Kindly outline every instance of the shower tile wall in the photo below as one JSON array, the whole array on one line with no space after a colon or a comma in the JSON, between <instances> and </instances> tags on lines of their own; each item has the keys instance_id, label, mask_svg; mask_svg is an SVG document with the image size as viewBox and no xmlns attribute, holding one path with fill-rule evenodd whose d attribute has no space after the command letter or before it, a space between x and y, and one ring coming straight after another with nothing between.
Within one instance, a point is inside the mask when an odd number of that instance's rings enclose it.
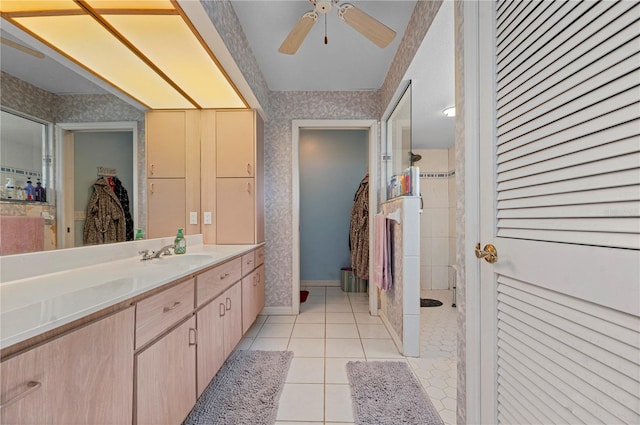
<instances>
[{"instance_id":1,"label":"shower tile wall","mask_svg":"<svg viewBox=\"0 0 640 425\"><path fill-rule=\"evenodd\" d=\"M414 150L423 157L417 164L420 168L421 177L420 184L421 193L423 198L423 212L421 216L421 289L426 290L451 288L454 277L453 269L449 266L455 264L456 243L455 236L455 176L453 172L455 168L455 152L453 147L449 149Z\"/></svg>"}]
</instances>

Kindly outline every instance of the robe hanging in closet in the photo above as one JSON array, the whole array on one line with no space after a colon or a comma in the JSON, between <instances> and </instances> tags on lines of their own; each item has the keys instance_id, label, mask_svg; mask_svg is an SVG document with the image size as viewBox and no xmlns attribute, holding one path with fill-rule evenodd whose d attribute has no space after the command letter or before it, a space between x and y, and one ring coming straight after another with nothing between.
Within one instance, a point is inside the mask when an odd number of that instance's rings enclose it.
<instances>
[{"instance_id":1,"label":"robe hanging in closet","mask_svg":"<svg viewBox=\"0 0 640 425\"><path fill-rule=\"evenodd\" d=\"M100 178L93 185L94 191L87 205L86 219L84 228L83 241L85 245L101 244L126 241L126 231L125 214L118 198L105 178Z\"/></svg>"},{"instance_id":2,"label":"robe hanging in closet","mask_svg":"<svg viewBox=\"0 0 640 425\"><path fill-rule=\"evenodd\" d=\"M354 204L352 208L350 216L351 220L350 229L350 242L352 270L356 277L368 279L369 269L369 236L368 213L368 193L369 184L367 175L361 182L354 197Z\"/></svg>"}]
</instances>

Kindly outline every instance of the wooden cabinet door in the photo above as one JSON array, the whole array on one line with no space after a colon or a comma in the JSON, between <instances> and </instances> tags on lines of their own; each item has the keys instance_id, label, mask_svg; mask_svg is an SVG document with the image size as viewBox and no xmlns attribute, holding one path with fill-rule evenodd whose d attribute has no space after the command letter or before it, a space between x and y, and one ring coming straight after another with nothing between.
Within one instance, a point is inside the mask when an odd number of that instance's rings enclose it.
<instances>
[{"instance_id":1,"label":"wooden cabinet door","mask_svg":"<svg viewBox=\"0 0 640 425\"><path fill-rule=\"evenodd\" d=\"M226 357L224 351L224 317L226 314L226 308L223 295L212 301L197 313L198 344L197 347L197 394L200 396L222 365Z\"/></svg>"},{"instance_id":2,"label":"wooden cabinet door","mask_svg":"<svg viewBox=\"0 0 640 425\"><path fill-rule=\"evenodd\" d=\"M196 400L196 365L195 334L196 318L192 317L183 323L136 357L137 375L136 393L137 397L137 425L180 424L191 410Z\"/></svg>"},{"instance_id":3,"label":"wooden cabinet door","mask_svg":"<svg viewBox=\"0 0 640 425\"><path fill-rule=\"evenodd\" d=\"M147 178L168 178L185 177L185 152L186 130L186 111L155 111L146 113L146 120Z\"/></svg>"},{"instance_id":4,"label":"wooden cabinet door","mask_svg":"<svg viewBox=\"0 0 640 425\"><path fill-rule=\"evenodd\" d=\"M225 301L226 313L224 323L224 347L225 359L229 356L242 337L242 309L241 286L240 281L226 291L223 295Z\"/></svg>"},{"instance_id":5,"label":"wooden cabinet door","mask_svg":"<svg viewBox=\"0 0 640 425\"><path fill-rule=\"evenodd\" d=\"M242 333L245 334L256 319L255 309L256 303L256 296L257 276L255 271L242 278Z\"/></svg>"},{"instance_id":6,"label":"wooden cabinet door","mask_svg":"<svg viewBox=\"0 0 640 425\"><path fill-rule=\"evenodd\" d=\"M147 189L148 193L147 200L147 238L155 238L171 236L175 236L178 228L186 228L186 208L185 185L185 179L175 179L147 179Z\"/></svg>"},{"instance_id":7,"label":"wooden cabinet door","mask_svg":"<svg viewBox=\"0 0 640 425\"><path fill-rule=\"evenodd\" d=\"M93 424L126 424L132 421L133 376L134 309L129 308L5 361L0 364L1 396L0 423L5 424L74 424L78 425Z\"/></svg>"},{"instance_id":8,"label":"wooden cabinet door","mask_svg":"<svg viewBox=\"0 0 640 425\"><path fill-rule=\"evenodd\" d=\"M216 183L217 189L217 217L216 221L217 233L217 244L248 244L255 243L255 213L254 204L255 200L254 196L255 186L253 178L218 178Z\"/></svg>"},{"instance_id":9,"label":"wooden cabinet door","mask_svg":"<svg viewBox=\"0 0 640 425\"><path fill-rule=\"evenodd\" d=\"M255 140L254 111L217 111L216 116L216 175L219 177L255 177Z\"/></svg>"}]
</instances>

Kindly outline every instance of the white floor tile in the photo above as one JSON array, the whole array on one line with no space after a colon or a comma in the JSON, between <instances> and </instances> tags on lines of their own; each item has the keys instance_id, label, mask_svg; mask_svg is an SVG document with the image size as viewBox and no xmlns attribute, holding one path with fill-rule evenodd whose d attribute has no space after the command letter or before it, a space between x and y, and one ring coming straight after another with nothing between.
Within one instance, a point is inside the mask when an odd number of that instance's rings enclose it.
<instances>
[{"instance_id":1,"label":"white floor tile","mask_svg":"<svg viewBox=\"0 0 640 425\"><path fill-rule=\"evenodd\" d=\"M277 416L278 421L294 420L295 421L322 421L324 418L324 385L320 384L285 384L279 402L279 406Z\"/></svg>"},{"instance_id":2,"label":"white floor tile","mask_svg":"<svg viewBox=\"0 0 640 425\"><path fill-rule=\"evenodd\" d=\"M286 383L316 383L323 384L325 377L325 358L314 358L294 357L291 362L288 374L286 379Z\"/></svg>"},{"instance_id":3,"label":"white floor tile","mask_svg":"<svg viewBox=\"0 0 640 425\"><path fill-rule=\"evenodd\" d=\"M256 350L277 351L286 350L289 339L287 338L255 338L253 343L250 348L250 350Z\"/></svg>"},{"instance_id":4,"label":"white floor tile","mask_svg":"<svg viewBox=\"0 0 640 425\"><path fill-rule=\"evenodd\" d=\"M318 303L314 303L306 302L300 304L300 312L303 313L324 313L325 311L325 306L324 302Z\"/></svg>"},{"instance_id":5,"label":"white floor tile","mask_svg":"<svg viewBox=\"0 0 640 425\"><path fill-rule=\"evenodd\" d=\"M253 342L254 342L254 338L249 338L245 337L241 339L241 340L235 348L234 350L248 350Z\"/></svg>"},{"instance_id":6,"label":"white floor tile","mask_svg":"<svg viewBox=\"0 0 640 425\"><path fill-rule=\"evenodd\" d=\"M255 323L264 323L266 320L268 316L264 315L259 315L256 319Z\"/></svg>"},{"instance_id":7,"label":"white floor tile","mask_svg":"<svg viewBox=\"0 0 640 425\"><path fill-rule=\"evenodd\" d=\"M296 320L296 323L320 323L325 324L325 312L306 312L299 314Z\"/></svg>"},{"instance_id":8,"label":"white floor tile","mask_svg":"<svg viewBox=\"0 0 640 425\"><path fill-rule=\"evenodd\" d=\"M326 357L345 357L364 358L364 353L360 339L332 339L326 338Z\"/></svg>"},{"instance_id":9,"label":"white floor tile","mask_svg":"<svg viewBox=\"0 0 640 425\"><path fill-rule=\"evenodd\" d=\"M358 329L360 337L364 339L390 339L391 337L385 326L381 324L367 325L369 324L362 324L358 323Z\"/></svg>"},{"instance_id":10,"label":"white floor tile","mask_svg":"<svg viewBox=\"0 0 640 425\"><path fill-rule=\"evenodd\" d=\"M330 422L350 422L354 420L351 394L349 385L326 384L325 387L325 421Z\"/></svg>"},{"instance_id":11,"label":"white floor tile","mask_svg":"<svg viewBox=\"0 0 640 425\"><path fill-rule=\"evenodd\" d=\"M247 337L255 337L263 326L264 322L259 323L256 321L247 331L244 336ZM266 321L266 316L265 319Z\"/></svg>"},{"instance_id":12,"label":"white floor tile","mask_svg":"<svg viewBox=\"0 0 640 425\"><path fill-rule=\"evenodd\" d=\"M359 338L358 329L354 323L341 324L335 323L328 323L326 326L326 338Z\"/></svg>"},{"instance_id":13,"label":"white floor tile","mask_svg":"<svg viewBox=\"0 0 640 425\"><path fill-rule=\"evenodd\" d=\"M360 324L382 324L382 322L380 318L375 316L372 316L368 313L363 313L359 312L354 314L357 323Z\"/></svg>"},{"instance_id":14,"label":"white floor tile","mask_svg":"<svg viewBox=\"0 0 640 425\"><path fill-rule=\"evenodd\" d=\"M369 304L367 303L353 303L352 301L351 307L352 305L352 310L355 312L359 312L368 313L369 311Z\"/></svg>"},{"instance_id":15,"label":"white floor tile","mask_svg":"<svg viewBox=\"0 0 640 425\"><path fill-rule=\"evenodd\" d=\"M350 313L353 311L350 302L349 304L348 301L344 303L333 303L329 304L329 302L326 306L326 312L329 313Z\"/></svg>"},{"instance_id":16,"label":"white floor tile","mask_svg":"<svg viewBox=\"0 0 640 425\"><path fill-rule=\"evenodd\" d=\"M293 315L288 316L284 315L285 316L277 315L278 316L271 315L273 316L268 316L266 322L264 322L269 324L274 323L287 323L285 324L294 323L296 320L297 316Z\"/></svg>"},{"instance_id":17,"label":"white floor tile","mask_svg":"<svg viewBox=\"0 0 640 425\"><path fill-rule=\"evenodd\" d=\"M326 323L355 323L354 313L348 312L350 313L326 313Z\"/></svg>"},{"instance_id":18,"label":"white floor tile","mask_svg":"<svg viewBox=\"0 0 640 425\"><path fill-rule=\"evenodd\" d=\"M349 384L346 368L346 364L350 361L362 361L362 358L325 358L325 383L330 384Z\"/></svg>"},{"instance_id":19,"label":"white floor tile","mask_svg":"<svg viewBox=\"0 0 640 425\"><path fill-rule=\"evenodd\" d=\"M286 324L278 323L265 323L260 330L257 337L262 338L269 338L267 337L276 338L289 338L292 332L294 324L292 323L284 323Z\"/></svg>"},{"instance_id":20,"label":"white floor tile","mask_svg":"<svg viewBox=\"0 0 640 425\"><path fill-rule=\"evenodd\" d=\"M291 335L292 338L325 338L325 324L308 324L296 323L294 326L293 331Z\"/></svg>"},{"instance_id":21,"label":"white floor tile","mask_svg":"<svg viewBox=\"0 0 640 425\"><path fill-rule=\"evenodd\" d=\"M392 339L363 339L362 344L364 348L365 354L368 359L381 358L388 358L386 359L395 358L404 358L404 356L398 352L398 350L394 343Z\"/></svg>"},{"instance_id":22,"label":"white floor tile","mask_svg":"<svg viewBox=\"0 0 640 425\"><path fill-rule=\"evenodd\" d=\"M287 349L294 352L294 357L325 357L325 340L317 338L291 338Z\"/></svg>"}]
</instances>

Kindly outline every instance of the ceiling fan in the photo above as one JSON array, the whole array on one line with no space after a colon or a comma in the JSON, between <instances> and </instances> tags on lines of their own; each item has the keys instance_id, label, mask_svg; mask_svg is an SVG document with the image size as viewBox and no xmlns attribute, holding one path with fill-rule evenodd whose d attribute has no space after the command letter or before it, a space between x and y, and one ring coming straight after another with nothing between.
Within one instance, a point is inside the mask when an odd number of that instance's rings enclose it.
<instances>
[{"instance_id":1,"label":"ceiling fan","mask_svg":"<svg viewBox=\"0 0 640 425\"><path fill-rule=\"evenodd\" d=\"M301 45L320 14L326 15L334 5L338 8L337 14L341 19L379 47L384 48L395 38L396 32L358 8L349 3L338 4L339 0L308 0L314 6L314 10L305 13L296 24L283 42L278 51L281 53L291 55L295 54Z\"/></svg>"}]
</instances>

